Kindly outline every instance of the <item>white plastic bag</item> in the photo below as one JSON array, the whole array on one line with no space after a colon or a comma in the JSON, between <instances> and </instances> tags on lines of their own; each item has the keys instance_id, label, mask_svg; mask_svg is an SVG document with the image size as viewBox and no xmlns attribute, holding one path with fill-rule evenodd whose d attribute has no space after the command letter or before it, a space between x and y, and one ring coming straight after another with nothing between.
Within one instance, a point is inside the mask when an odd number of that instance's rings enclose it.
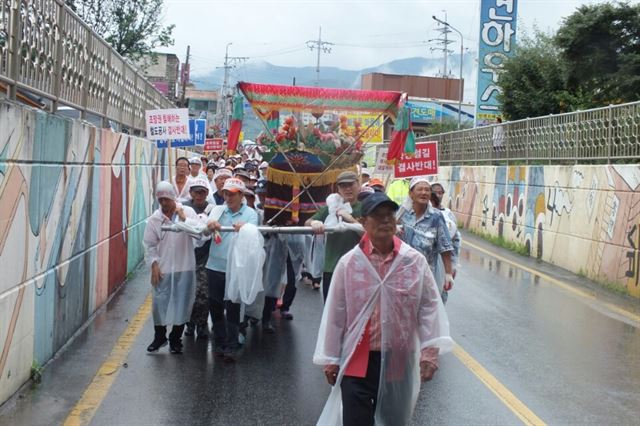
<instances>
[{"instance_id":1,"label":"white plastic bag","mask_svg":"<svg viewBox=\"0 0 640 426\"><path fill-rule=\"evenodd\" d=\"M351 214L352 210L350 203L344 201L342 197L336 193L330 195L326 198L326 202L328 209L328 215L324 222L325 227L333 227L343 220L338 215L338 211L345 211Z\"/></svg>"},{"instance_id":2,"label":"white plastic bag","mask_svg":"<svg viewBox=\"0 0 640 426\"><path fill-rule=\"evenodd\" d=\"M245 224L233 237L227 261L225 295L225 299L237 303L241 302L248 305L254 302L258 293L263 290L263 266L266 255L264 249L264 239L256 226L251 224Z\"/></svg>"}]
</instances>

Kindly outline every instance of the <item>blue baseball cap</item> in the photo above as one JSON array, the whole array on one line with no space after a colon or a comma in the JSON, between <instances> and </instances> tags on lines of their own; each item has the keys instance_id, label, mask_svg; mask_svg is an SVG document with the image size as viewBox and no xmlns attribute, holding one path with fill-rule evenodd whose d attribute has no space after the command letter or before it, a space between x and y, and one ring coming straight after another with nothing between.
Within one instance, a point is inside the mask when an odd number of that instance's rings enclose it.
<instances>
[{"instance_id":1,"label":"blue baseball cap","mask_svg":"<svg viewBox=\"0 0 640 426\"><path fill-rule=\"evenodd\" d=\"M361 208L362 216L369 216L377 208L383 205L387 205L391 207L395 211L399 210L399 206L385 194L381 192L375 192L368 195L361 202L362 206Z\"/></svg>"}]
</instances>

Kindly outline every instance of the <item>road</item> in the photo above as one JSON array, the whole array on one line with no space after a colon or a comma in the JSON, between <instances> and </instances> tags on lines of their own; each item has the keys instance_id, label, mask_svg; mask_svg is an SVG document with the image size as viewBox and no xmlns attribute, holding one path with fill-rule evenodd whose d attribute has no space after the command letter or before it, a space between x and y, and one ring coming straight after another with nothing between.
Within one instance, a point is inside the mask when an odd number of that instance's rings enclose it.
<instances>
[{"instance_id":1,"label":"road","mask_svg":"<svg viewBox=\"0 0 640 426\"><path fill-rule=\"evenodd\" d=\"M592 283L560 269L497 248L466 234L460 271L447 305L456 351L443 357L435 379L422 387L413 421L414 425L451 425L584 424L638 425L640 416L640 313L638 301L607 293ZM0 424L33 425L63 424L74 407L82 420L93 425L251 425L266 424L299 425L315 424L330 390L319 367L311 363L322 307L322 294L301 284L292 310L294 321L275 319L276 335L263 335L258 327L249 329L246 345L235 365L213 358L211 343L186 338L184 355L175 356L165 348L149 356L144 350L152 338L153 328L144 305L148 294L148 273L142 268L60 355L45 367L41 385L25 387L0 408Z\"/></svg>"}]
</instances>

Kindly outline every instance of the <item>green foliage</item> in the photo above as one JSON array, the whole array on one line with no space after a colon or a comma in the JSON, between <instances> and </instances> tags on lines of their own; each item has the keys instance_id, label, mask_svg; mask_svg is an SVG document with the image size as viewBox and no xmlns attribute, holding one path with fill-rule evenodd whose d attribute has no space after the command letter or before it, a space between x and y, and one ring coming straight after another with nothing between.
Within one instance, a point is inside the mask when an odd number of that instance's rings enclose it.
<instances>
[{"instance_id":1,"label":"green foliage","mask_svg":"<svg viewBox=\"0 0 640 426\"><path fill-rule=\"evenodd\" d=\"M427 136L432 135L451 132L458 130L458 125L457 120L451 119L446 119L441 122L435 122L426 128L424 132ZM469 122L461 121L460 130L468 129L473 127L473 123Z\"/></svg>"},{"instance_id":2,"label":"green foliage","mask_svg":"<svg viewBox=\"0 0 640 426\"><path fill-rule=\"evenodd\" d=\"M491 243L495 245L511 251L523 256L528 256L530 255L529 251L525 245L518 242L507 240L503 237L494 235L490 233L479 230L473 229L468 229L471 233L482 238Z\"/></svg>"},{"instance_id":3,"label":"green foliage","mask_svg":"<svg viewBox=\"0 0 640 426\"><path fill-rule=\"evenodd\" d=\"M173 45L172 33L175 25L162 26L162 14L163 0L66 0L67 5L122 56L134 61L152 53L155 48Z\"/></svg>"},{"instance_id":4,"label":"green foliage","mask_svg":"<svg viewBox=\"0 0 640 426\"><path fill-rule=\"evenodd\" d=\"M640 99L640 5L631 5L627 3L606 3L595 5L585 5L578 8L576 12L565 19L555 38L555 43L561 50L567 69L567 87L570 91L586 93L592 102L592 106L597 106L632 101Z\"/></svg>"},{"instance_id":5,"label":"green foliage","mask_svg":"<svg viewBox=\"0 0 640 426\"><path fill-rule=\"evenodd\" d=\"M605 3L596 5L582 6L564 20L556 35L549 35L536 30L531 37L525 35L520 39L514 56L505 61L504 70L500 75L498 84L503 89L499 97L505 117L511 120L562 113L640 99L640 5L631 6L626 3Z\"/></svg>"},{"instance_id":6,"label":"green foliage","mask_svg":"<svg viewBox=\"0 0 640 426\"><path fill-rule=\"evenodd\" d=\"M31 368L30 377L33 383L37 384L41 383L42 377L42 371L43 369L38 362L34 361L33 360Z\"/></svg>"}]
</instances>

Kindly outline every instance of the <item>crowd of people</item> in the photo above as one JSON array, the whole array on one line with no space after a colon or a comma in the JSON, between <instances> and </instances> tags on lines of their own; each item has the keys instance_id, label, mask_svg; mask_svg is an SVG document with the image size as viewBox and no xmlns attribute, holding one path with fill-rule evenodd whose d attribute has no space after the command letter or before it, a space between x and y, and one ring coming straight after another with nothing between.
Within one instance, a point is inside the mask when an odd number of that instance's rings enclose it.
<instances>
[{"instance_id":1,"label":"crowd of people","mask_svg":"<svg viewBox=\"0 0 640 426\"><path fill-rule=\"evenodd\" d=\"M421 176L388 185L364 167L340 173L326 202L304 225L309 227L309 234L270 234L248 238L265 250L248 250L243 264L259 269L260 291L247 302L231 296L230 281L237 282L234 255L234 237L263 225L268 166L257 152L176 159L174 179L158 183L155 192L159 207L149 218L144 236L145 258L151 269L155 337L146 349L152 353L167 345L172 355L183 352L182 336L213 340L214 356L232 363L240 353L248 324L261 324L262 333L275 334L272 317L277 310L282 319L293 320L290 310L296 296L296 285L307 280L313 289L322 289L324 308L313 362L323 366L327 381L334 386L318 424L342 424L408 423L415 404L420 381L430 380L438 367L438 356L452 347L444 304L454 285L461 241L454 214L442 204L446 185ZM205 231L199 234L167 231L165 226L178 223L190 224Z\"/></svg>"}]
</instances>

